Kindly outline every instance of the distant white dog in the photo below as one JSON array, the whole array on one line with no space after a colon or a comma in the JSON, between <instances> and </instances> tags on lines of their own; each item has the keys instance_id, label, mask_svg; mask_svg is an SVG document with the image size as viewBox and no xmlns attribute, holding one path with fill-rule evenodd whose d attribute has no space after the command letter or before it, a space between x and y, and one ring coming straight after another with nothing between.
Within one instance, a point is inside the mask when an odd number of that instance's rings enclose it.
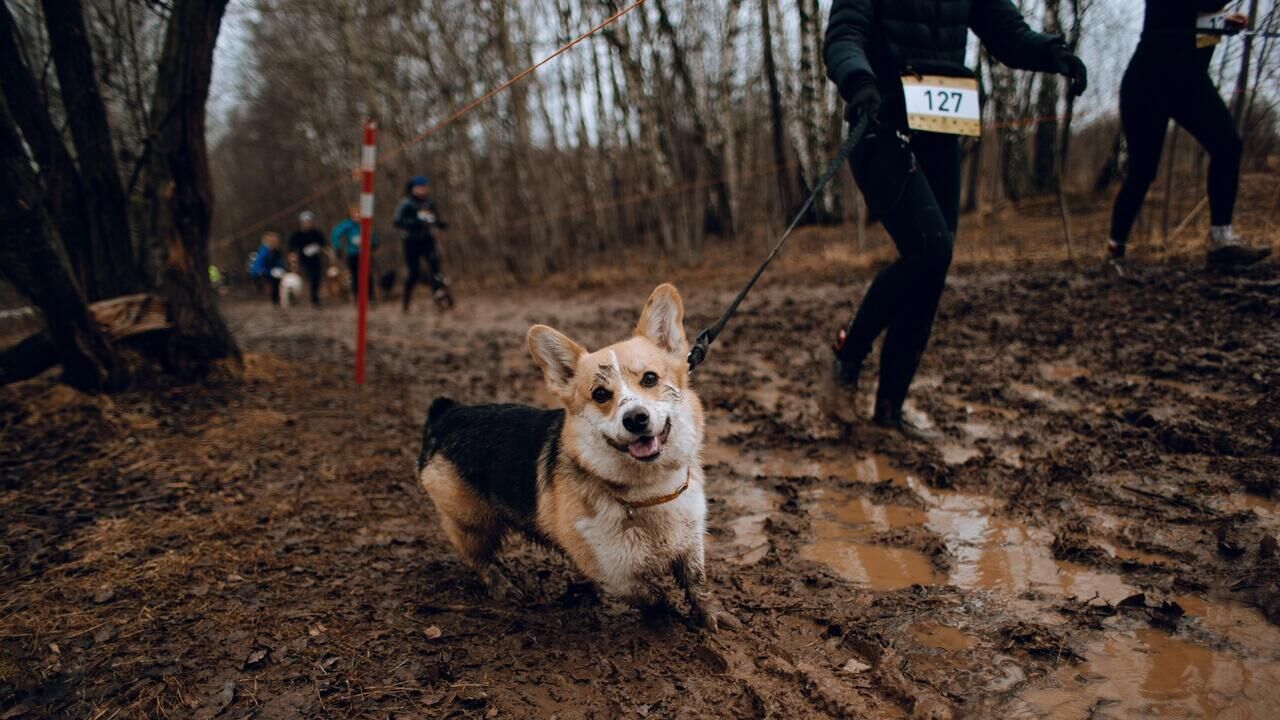
<instances>
[{"instance_id":1,"label":"distant white dog","mask_svg":"<svg viewBox=\"0 0 1280 720\"><path fill-rule=\"evenodd\" d=\"M280 302L282 306L287 308L292 306L297 298L301 295L304 284L302 277L297 272L285 272L281 279L280 286Z\"/></svg>"}]
</instances>

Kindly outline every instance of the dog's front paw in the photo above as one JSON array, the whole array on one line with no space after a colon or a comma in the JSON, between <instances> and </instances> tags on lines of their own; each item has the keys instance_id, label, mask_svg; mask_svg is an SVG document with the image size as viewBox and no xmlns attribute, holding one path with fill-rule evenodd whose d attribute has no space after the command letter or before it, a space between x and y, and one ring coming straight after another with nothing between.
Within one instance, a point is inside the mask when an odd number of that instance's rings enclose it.
<instances>
[{"instance_id":1,"label":"dog's front paw","mask_svg":"<svg viewBox=\"0 0 1280 720\"><path fill-rule=\"evenodd\" d=\"M717 633L722 627L736 631L742 627L741 622L724 608L716 598L707 598L693 606L694 619L710 633Z\"/></svg>"}]
</instances>

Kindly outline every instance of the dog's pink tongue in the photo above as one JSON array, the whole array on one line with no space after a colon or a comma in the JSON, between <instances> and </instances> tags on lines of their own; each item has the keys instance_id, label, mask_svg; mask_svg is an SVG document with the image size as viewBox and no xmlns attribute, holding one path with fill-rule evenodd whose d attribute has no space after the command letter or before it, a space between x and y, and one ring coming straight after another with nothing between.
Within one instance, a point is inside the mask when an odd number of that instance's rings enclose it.
<instances>
[{"instance_id":1,"label":"dog's pink tongue","mask_svg":"<svg viewBox=\"0 0 1280 720\"><path fill-rule=\"evenodd\" d=\"M628 445L628 451L634 457L639 459L651 457L659 451L660 447L658 438L653 436L644 437L637 441L633 442Z\"/></svg>"}]
</instances>

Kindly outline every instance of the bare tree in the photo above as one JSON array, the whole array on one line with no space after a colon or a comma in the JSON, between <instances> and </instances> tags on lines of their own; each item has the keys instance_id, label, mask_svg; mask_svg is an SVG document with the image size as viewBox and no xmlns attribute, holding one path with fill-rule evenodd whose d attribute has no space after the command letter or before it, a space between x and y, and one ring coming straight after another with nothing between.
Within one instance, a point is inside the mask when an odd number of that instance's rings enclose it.
<instances>
[{"instance_id":1,"label":"bare tree","mask_svg":"<svg viewBox=\"0 0 1280 720\"><path fill-rule=\"evenodd\" d=\"M0 207L0 219L10 236L0 246L0 264L8 280L29 296L45 316L57 358L62 363L63 377L68 384L86 391L97 391L119 387L126 377L123 363L90 315L85 298L74 278L44 200L44 190L33 170L9 105L4 96L0 96L0 190L7 199ZM0 370L0 375L7 375L7 362Z\"/></svg>"}]
</instances>

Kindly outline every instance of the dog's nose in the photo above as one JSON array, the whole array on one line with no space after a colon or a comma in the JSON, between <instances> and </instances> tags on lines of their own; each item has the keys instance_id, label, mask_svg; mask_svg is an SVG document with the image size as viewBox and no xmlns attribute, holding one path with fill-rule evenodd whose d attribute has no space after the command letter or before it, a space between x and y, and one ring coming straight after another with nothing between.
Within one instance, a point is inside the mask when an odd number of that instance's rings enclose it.
<instances>
[{"instance_id":1,"label":"dog's nose","mask_svg":"<svg viewBox=\"0 0 1280 720\"><path fill-rule=\"evenodd\" d=\"M642 408L635 408L624 413L623 422L624 428L630 432L636 434L644 434L649 428L650 418L648 412Z\"/></svg>"}]
</instances>

